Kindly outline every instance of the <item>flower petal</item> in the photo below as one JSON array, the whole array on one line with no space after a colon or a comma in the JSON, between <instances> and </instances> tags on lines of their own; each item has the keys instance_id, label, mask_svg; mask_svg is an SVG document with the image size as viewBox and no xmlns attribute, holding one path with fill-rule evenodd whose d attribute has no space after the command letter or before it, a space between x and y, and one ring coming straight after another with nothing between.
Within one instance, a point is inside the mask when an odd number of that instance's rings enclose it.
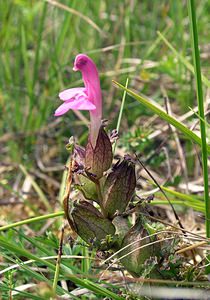
<instances>
[{"instance_id":1,"label":"flower petal","mask_svg":"<svg viewBox=\"0 0 210 300\"><path fill-rule=\"evenodd\" d=\"M59 116L64 114L72 108L70 107L69 106L69 102L65 102L57 108L54 114L54 116Z\"/></svg>"},{"instance_id":2,"label":"flower petal","mask_svg":"<svg viewBox=\"0 0 210 300\"><path fill-rule=\"evenodd\" d=\"M73 110L94 110L96 109L95 105L90 102L90 101L86 99L81 97L80 99L76 100L72 100L66 101L61 105L58 107L54 114L55 116L59 116L65 114L68 110L72 109Z\"/></svg>"},{"instance_id":3,"label":"flower petal","mask_svg":"<svg viewBox=\"0 0 210 300\"><path fill-rule=\"evenodd\" d=\"M82 87L76 87L78 88L73 88L65 90L60 93L59 94L59 98L64 101L70 100L71 99L76 97L74 96L82 95L86 96L86 88Z\"/></svg>"},{"instance_id":4,"label":"flower petal","mask_svg":"<svg viewBox=\"0 0 210 300\"><path fill-rule=\"evenodd\" d=\"M91 102L87 99L85 99L81 97L81 98L74 101L69 102L69 107L74 110L95 110L96 108L96 106Z\"/></svg>"}]
</instances>

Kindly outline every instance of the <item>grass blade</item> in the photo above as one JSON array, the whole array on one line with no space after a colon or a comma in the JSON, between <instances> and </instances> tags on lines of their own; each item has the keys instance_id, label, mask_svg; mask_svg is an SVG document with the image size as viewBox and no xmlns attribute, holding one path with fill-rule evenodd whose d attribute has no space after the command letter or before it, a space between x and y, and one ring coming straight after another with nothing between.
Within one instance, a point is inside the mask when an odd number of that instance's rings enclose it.
<instances>
[{"instance_id":1,"label":"grass blade","mask_svg":"<svg viewBox=\"0 0 210 300\"><path fill-rule=\"evenodd\" d=\"M70 275L68 276L71 281L78 285L80 285L95 293L100 295L104 295L106 297L110 297L108 298L118 300L122 300L125 298L118 295L104 287L96 283L84 278L80 278L73 275Z\"/></svg>"},{"instance_id":2,"label":"grass blade","mask_svg":"<svg viewBox=\"0 0 210 300\"><path fill-rule=\"evenodd\" d=\"M175 127L180 131L188 138L192 141L201 146L202 146L202 142L201 138L197 136L194 132L187 128L184 124L165 112L164 110L153 103L145 95L139 94L139 95L117 82L113 80L114 84L126 91L131 96L146 107L153 111L156 114L162 119L169 123ZM207 150L209 154L210 152L210 146L207 146Z\"/></svg>"},{"instance_id":3,"label":"grass blade","mask_svg":"<svg viewBox=\"0 0 210 300\"><path fill-rule=\"evenodd\" d=\"M37 262L41 263L41 264L46 266L50 268L48 269L55 270L55 266L51 263L42 259L39 257L20 247L19 246L12 243L8 241L2 236L0 236L0 247L2 247L13 252L17 255L21 256L26 257L29 259L35 260Z\"/></svg>"},{"instance_id":4,"label":"grass blade","mask_svg":"<svg viewBox=\"0 0 210 300\"><path fill-rule=\"evenodd\" d=\"M10 224L0 227L0 231L8 230L8 229L16 227L27 224L32 224L30 223L38 222L42 220L47 220L45 219L53 218L57 217L64 216L64 211L60 211L58 212L49 214L41 216L31 218L20 221Z\"/></svg>"},{"instance_id":5,"label":"grass blade","mask_svg":"<svg viewBox=\"0 0 210 300\"><path fill-rule=\"evenodd\" d=\"M203 176L204 182L204 197L206 209L206 233L207 237L210 237L210 207L208 181L208 157L206 137L206 129L204 119L205 121L204 109L202 83L201 71L200 62L200 56L198 44L198 36L196 20L196 12L194 0L188 0L188 6L190 22L191 34L191 38L193 53L194 65L196 81L197 98L199 110L200 122L201 139L202 155Z\"/></svg>"},{"instance_id":6,"label":"grass blade","mask_svg":"<svg viewBox=\"0 0 210 300\"><path fill-rule=\"evenodd\" d=\"M118 118L117 125L116 129L119 134L120 122L121 124L122 115L124 107L126 95L126 91L124 89L122 101L119 114ZM117 141L115 141L113 147L113 153L115 153L116 145ZM125 87L127 88L128 86L129 78L127 78Z\"/></svg>"},{"instance_id":7,"label":"grass blade","mask_svg":"<svg viewBox=\"0 0 210 300\"><path fill-rule=\"evenodd\" d=\"M54 6L59 8L60 9L67 11L70 13L79 17L89 24L89 25L97 31L102 35L104 36L105 34L103 30L90 18L83 14L79 12L79 11L69 7L68 6L63 4L58 1L52 0L45 0L45 1Z\"/></svg>"}]
</instances>

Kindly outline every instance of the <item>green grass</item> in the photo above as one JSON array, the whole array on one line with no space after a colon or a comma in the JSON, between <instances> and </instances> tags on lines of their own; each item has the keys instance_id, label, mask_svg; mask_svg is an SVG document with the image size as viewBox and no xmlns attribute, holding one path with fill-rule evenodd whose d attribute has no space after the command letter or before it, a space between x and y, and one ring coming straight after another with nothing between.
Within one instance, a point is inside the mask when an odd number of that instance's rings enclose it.
<instances>
[{"instance_id":1,"label":"green grass","mask_svg":"<svg viewBox=\"0 0 210 300\"><path fill-rule=\"evenodd\" d=\"M64 243L63 256L79 256L80 258L63 258L55 274L60 231L63 221L62 195L64 190L58 185L62 182L63 166L69 157L65 147L71 134L76 136L81 144L85 144L87 137L87 125L84 120L71 112L58 119L53 116L54 110L59 106L58 94L62 89L82 85L81 75L72 71L72 66L75 55L82 52L89 54L95 61L99 69L104 102L103 117L109 119L109 129L119 128L121 139L116 143L115 154L122 153L127 145L123 142L128 134L134 145L136 151L161 178L165 180L166 160L163 154L156 151L165 138L171 164L178 159L172 136L169 131L150 140L149 135L168 123L176 127L186 158L191 166L188 171L191 182L199 178L194 176L194 167L198 161L192 143L197 145L198 152L203 158L203 170L205 193L205 202L201 201L202 193L193 195L191 191L183 191L175 181L162 187L170 198L172 203L183 210L189 207L207 216L206 228L208 238L210 234L207 159L210 149L208 142L210 137L208 119L204 117L203 105L207 89L210 85L210 72L208 56L205 47L209 42L210 25L208 12L210 8L209 0L196 1L196 6L189 10L191 17L192 41L190 37L189 17L186 1L137 1L80 1L79 6L77 0L47 1L9 0L0 2L0 146L0 182L2 203L15 199L11 205L2 206L0 236L1 259L0 272L10 266L20 266L4 272L0 284L0 297L8 300L11 290L18 292L12 299L47 299L53 296L53 280L56 296L66 293L74 299L80 299L70 293L78 288L87 288L90 292L87 296L83 295L81 299L122 299L121 293L129 294L125 287L98 280L100 272L94 269L94 259L95 252L88 248L80 241L71 248L67 240L69 234L67 228ZM198 96L199 112L180 122L179 118L191 109L195 110L197 104L193 82L196 82ZM163 98L163 90L166 90L174 115L170 116L166 113ZM17 291L18 287L30 282L36 284L31 290ZM126 101L122 100L122 89L114 89L112 79L127 92ZM158 192L152 205L167 204ZM200 121L201 138L191 127L196 121ZM70 284L67 293L61 284L62 279ZM22 188L30 185L30 190L22 194ZM178 181L184 182L183 175L180 170ZM128 88L122 87L129 77ZM197 37L199 42L201 56L199 58ZM195 27L195 10L198 23ZM88 119L88 115L85 111L83 116ZM46 226L46 233L41 230ZM194 64L191 59L195 55ZM155 114L158 118L153 120ZM189 1L190 5L195 1Z\"/></svg>"},{"instance_id":2,"label":"green grass","mask_svg":"<svg viewBox=\"0 0 210 300\"><path fill-rule=\"evenodd\" d=\"M181 121L177 121L177 119L176 118L171 116L161 108L156 105L154 101L149 100L145 95L139 95L115 81L112 82L117 86L121 88L129 94L135 99L146 107L153 111L156 114L162 119L164 120L175 127L189 139L200 146L202 145L202 139L191 130L186 127ZM210 152L210 146L206 146L206 150L209 154Z\"/></svg>"},{"instance_id":3,"label":"green grass","mask_svg":"<svg viewBox=\"0 0 210 300\"><path fill-rule=\"evenodd\" d=\"M202 83L201 71L200 60L199 46L198 39L197 22L196 17L196 9L195 5L194 0L188 0L189 16L190 20L191 34L193 54L194 64L196 83L197 98L199 110L200 124L201 137L202 143L201 142L202 150L202 164L203 170L204 192L204 196L206 211L206 235L208 239L210 236L210 200L209 196L208 177L208 152L206 138L206 123L202 120L205 120L203 92Z\"/></svg>"}]
</instances>

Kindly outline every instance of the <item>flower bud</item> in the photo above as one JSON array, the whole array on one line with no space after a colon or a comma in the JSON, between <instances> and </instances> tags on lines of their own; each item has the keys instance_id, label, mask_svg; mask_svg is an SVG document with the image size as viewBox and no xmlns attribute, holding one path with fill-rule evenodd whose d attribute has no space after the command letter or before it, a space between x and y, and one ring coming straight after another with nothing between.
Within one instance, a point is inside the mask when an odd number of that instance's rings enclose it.
<instances>
[{"instance_id":1,"label":"flower bud","mask_svg":"<svg viewBox=\"0 0 210 300\"><path fill-rule=\"evenodd\" d=\"M85 174L84 175L85 169L85 165L84 167L85 159L85 149L76 144L75 143L73 155L74 153L74 167L72 171L73 171L74 175L74 180L75 184L74 187L81 191L84 197L88 200L93 200L97 202L98 202L98 196L96 191L96 187L94 182L87 178Z\"/></svg>"},{"instance_id":2,"label":"flower bud","mask_svg":"<svg viewBox=\"0 0 210 300\"><path fill-rule=\"evenodd\" d=\"M79 174L84 172L85 156L85 149L82 147L76 144L74 146L73 156L74 164L74 168L72 170L75 174Z\"/></svg>"},{"instance_id":3,"label":"flower bud","mask_svg":"<svg viewBox=\"0 0 210 300\"><path fill-rule=\"evenodd\" d=\"M102 214L90 203L86 201L82 201L78 202L74 202L72 211L70 215L74 225L74 228L78 235L85 241L90 244L93 243L97 247L101 249L106 249L108 242L108 236L112 236L115 232L115 228L111 221L107 219L103 218Z\"/></svg>"},{"instance_id":4,"label":"flower bud","mask_svg":"<svg viewBox=\"0 0 210 300\"><path fill-rule=\"evenodd\" d=\"M112 150L112 146L109 138L103 126L101 126L99 132L95 147L93 147L89 136L87 147L86 145L85 163L86 172L91 173L96 177L94 178L99 179L103 176L103 172L104 172L110 168L112 161L113 157Z\"/></svg>"},{"instance_id":5,"label":"flower bud","mask_svg":"<svg viewBox=\"0 0 210 300\"><path fill-rule=\"evenodd\" d=\"M127 233L122 243L121 248L127 247L119 253L119 258L124 257L120 260L123 265L133 276L138 277L142 275L146 268L145 264L150 261L150 257L153 261L153 265L157 263L156 258L159 254L159 245L155 244L149 245L156 238L150 238L148 231L144 227L139 219L138 219L136 223Z\"/></svg>"},{"instance_id":6,"label":"flower bud","mask_svg":"<svg viewBox=\"0 0 210 300\"><path fill-rule=\"evenodd\" d=\"M106 179L103 190L103 206L109 218L113 217L116 212L120 213L124 212L126 208L134 193L136 185L135 166L129 157L126 157L121 163L117 163L113 168L113 169Z\"/></svg>"},{"instance_id":7,"label":"flower bud","mask_svg":"<svg viewBox=\"0 0 210 300\"><path fill-rule=\"evenodd\" d=\"M85 157L85 149L82 147L76 144L75 143L74 149L74 153L75 159L79 162L77 163L82 163L80 164L84 163Z\"/></svg>"}]
</instances>

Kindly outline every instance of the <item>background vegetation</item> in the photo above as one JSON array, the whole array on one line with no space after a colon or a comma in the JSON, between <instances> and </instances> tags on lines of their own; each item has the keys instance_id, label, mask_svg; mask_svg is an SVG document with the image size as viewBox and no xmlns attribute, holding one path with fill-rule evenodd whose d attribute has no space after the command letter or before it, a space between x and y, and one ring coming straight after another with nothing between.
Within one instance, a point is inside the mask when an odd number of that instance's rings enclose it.
<instances>
[{"instance_id":1,"label":"background vegetation","mask_svg":"<svg viewBox=\"0 0 210 300\"><path fill-rule=\"evenodd\" d=\"M71 0L53 1L6 0L0 2L0 42L1 46L0 61L0 200L1 209L0 226L36 216L42 216L62 210L61 197L63 188L60 184L63 178L64 166L68 157L65 147L70 136L74 135L82 145L87 137L88 114L71 112L60 118L53 117L54 110L59 106L58 94L62 89L82 85L81 74L71 71L75 55L79 53L86 53L97 63L100 74L104 105L104 118L109 119L109 130L116 128L123 93L113 85L112 79L124 84L129 76L129 87L150 97L178 119L182 119L188 127L198 132L199 126L194 75L192 71L193 57L191 47L189 17L186 1L143 1L138 0L110 1ZM200 150L178 132L174 132L168 125L149 110L127 95L120 128L120 140L117 145L116 154L122 155L128 151L136 151L148 168L165 188L181 217L186 229L204 234L204 222L201 215L204 211L202 170L200 164ZM55 278L55 259L49 259L57 254L63 220L62 216L58 218L51 218L1 232L0 240L1 254L1 299L47 299L51 297L51 287ZM106 297L113 299L123 299L125 294L131 294L130 288L126 289L126 284L118 284L123 281L119 272L107 272L100 283L101 269L98 270L100 259L95 262L95 253L80 241L72 246L68 239L71 233L66 226L63 253L65 257L62 262L56 294L62 295L65 289L72 299L102 299ZM209 39L210 25L209 20L210 0L196 1L196 8L203 80L203 86L205 109L207 116L210 99L209 94L210 84L208 80L210 73L209 62L210 50ZM139 194L143 196L147 191L151 194L154 187L145 174L139 170ZM160 205L167 204L161 193L157 192L153 204ZM170 209L165 205L161 207L169 222L173 222ZM199 278L191 276L187 273L188 279L198 283ZM82 294L82 288L92 292L86 296ZM209 126L206 125L208 141L210 136ZM116 280L110 280L111 276L116 276Z\"/></svg>"}]
</instances>

